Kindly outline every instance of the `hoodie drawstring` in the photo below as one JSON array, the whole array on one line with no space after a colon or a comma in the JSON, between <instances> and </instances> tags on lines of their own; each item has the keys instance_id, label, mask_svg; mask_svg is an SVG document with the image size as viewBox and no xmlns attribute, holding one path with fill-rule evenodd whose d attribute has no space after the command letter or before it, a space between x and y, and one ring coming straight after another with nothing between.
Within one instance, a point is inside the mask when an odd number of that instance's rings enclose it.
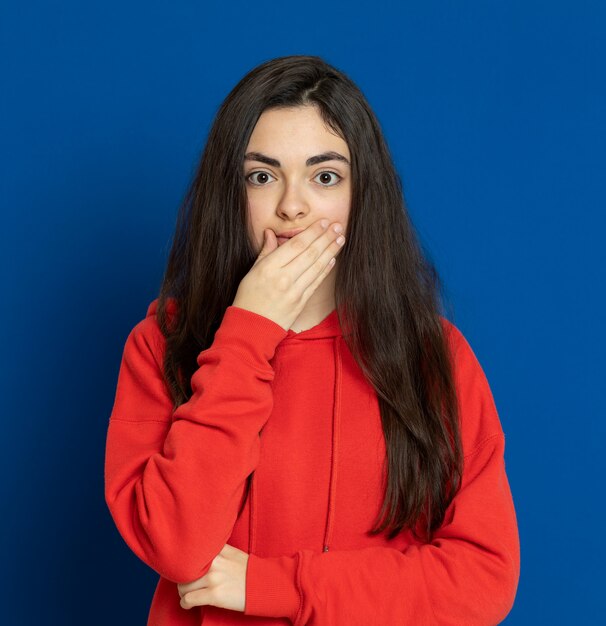
<instances>
[{"instance_id":1,"label":"hoodie drawstring","mask_svg":"<svg viewBox=\"0 0 606 626\"><path fill-rule=\"evenodd\" d=\"M255 517L255 480L256 474L253 470L252 476L250 477L249 490L250 503L249 520L249 533L248 550L248 554L252 553L254 548L255 540L254 533L255 535L255 527L254 523Z\"/></svg>"},{"instance_id":2,"label":"hoodie drawstring","mask_svg":"<svg viewBox=\"0 0 606 626\"><path fill-rule=\"evenodd\" d=\"M323 552L329 551L330 540L332 535L334 504L336 496L337 468L340 426L340 410L341 368L340 337L336 335L333 342L335 371L334 382L334 395L333 412L332 433L331 466L329 486L329 495L325 533L323 543Z\"/></svg>"}]
</instances>

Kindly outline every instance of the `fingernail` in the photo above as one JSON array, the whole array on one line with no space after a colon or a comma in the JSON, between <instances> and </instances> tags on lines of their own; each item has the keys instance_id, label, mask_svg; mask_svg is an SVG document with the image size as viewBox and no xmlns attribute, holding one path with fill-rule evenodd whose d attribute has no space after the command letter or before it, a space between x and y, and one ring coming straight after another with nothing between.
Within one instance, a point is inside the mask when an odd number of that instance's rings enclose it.
<instances>
[{"instance_id":1,"label":"fingernail","mask_svg":"<svg viewBox=\"0 0 606 626\"><path fill-rule=\"evenodd\" d=\"M323 219L322 221L321 219L321 225L324 229L328 227L329 221L327 219Z\"/></svg>"}]
</instances>

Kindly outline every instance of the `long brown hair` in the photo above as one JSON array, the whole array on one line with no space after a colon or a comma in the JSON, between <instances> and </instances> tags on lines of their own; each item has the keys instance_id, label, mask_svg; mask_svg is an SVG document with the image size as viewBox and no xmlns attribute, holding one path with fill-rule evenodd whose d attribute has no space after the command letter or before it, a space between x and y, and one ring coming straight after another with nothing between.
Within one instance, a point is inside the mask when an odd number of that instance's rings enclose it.
<instances>
[{"instance_id":1,"label":"long brown hair","mask_svg":"<svg viewBox=\"0 0 606 626\"><path fill-rule=\"evenodd\" d=\"M365 97L351 79L318 56L294 55L272 59L254 68L240 80L221 105L212 124L197 171L181 205L158 302L158 321L166 340L164 375L176 408L192 396L190 379L197 367L196 356L210 346L227 306L232 304L239 284L257 258L248 235L247 197L243 169L245 151L258 118L268 108L316 105L325 123L347 142L351 156L351 203L348 224L348 241L335 268L335 301L340 320L344 314L349 332L344 339L378 398L387 452L384 502L372 534L388 529L389 539L408 527L417 538L422 534L427 541L444 520L446 510L461 485L462 457L457 401L442 308L442 285L434 265L422 250L409 217L401 185L378 122ZM169 298L178 301L178 316L172 317L167 309Z\"/></svg>"}]
</instances>

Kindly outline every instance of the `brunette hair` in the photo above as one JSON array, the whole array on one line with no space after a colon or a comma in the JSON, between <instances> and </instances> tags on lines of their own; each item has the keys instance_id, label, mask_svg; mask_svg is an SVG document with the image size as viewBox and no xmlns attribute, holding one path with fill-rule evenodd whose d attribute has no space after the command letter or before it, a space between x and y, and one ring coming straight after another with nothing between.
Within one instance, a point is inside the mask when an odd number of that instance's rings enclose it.
<instances>
[{"instance_id":1,"label":"brunette hair","mask_svg":"<svg viewBox=\"0 0 606 626\"><path fill-rule=\"evenodd\" d=\"M390 540L403 529L410 528L415 537L430 540L433 532L443 523L446 510L460 486L462 467L459 415L441 295L443 286L433 263L423 251L408 214L400 181L376 117L359 88L343 73L317 56L295 55L272 59L254 68L239 81L221 105L212 124L197 171L181 205L159 297L157 316L166 342L163 369L175 408L192 397L190 378L197 368L196 355L210 346L227 307L232 304L240 282L257 258L248 234L247 197L243 170L245 150L259 116L272 107L316 106L325 124L347 142L351 156L351 201L346 242L335 270L335 302L340 321L345 317L349 333L343 337L378 398L387 454L384 502L371 534L388 530ZM178 315L172 318L167 308L171 298L178 302Z\"/></svg>"}]
</instances>

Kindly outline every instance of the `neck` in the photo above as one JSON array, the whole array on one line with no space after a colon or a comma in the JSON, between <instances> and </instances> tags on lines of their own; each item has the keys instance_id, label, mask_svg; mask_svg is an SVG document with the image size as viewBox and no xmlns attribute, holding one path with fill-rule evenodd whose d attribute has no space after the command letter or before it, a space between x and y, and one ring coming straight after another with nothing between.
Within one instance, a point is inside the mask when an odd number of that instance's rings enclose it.
<instances>
[{"instance_id":1,"label":"neck","mask_svg":"<svg viewBox=\"0 0 606 626\"><path fill-rule=\"evenodd\" d=\"M323 320L336 306L334 295L334 277L329 274L307 301L305 306L291 326L291 330L295 332L300 332L313 327ZM329 282L332 277L333 280Z\"/></svg>"}]
</instances>

